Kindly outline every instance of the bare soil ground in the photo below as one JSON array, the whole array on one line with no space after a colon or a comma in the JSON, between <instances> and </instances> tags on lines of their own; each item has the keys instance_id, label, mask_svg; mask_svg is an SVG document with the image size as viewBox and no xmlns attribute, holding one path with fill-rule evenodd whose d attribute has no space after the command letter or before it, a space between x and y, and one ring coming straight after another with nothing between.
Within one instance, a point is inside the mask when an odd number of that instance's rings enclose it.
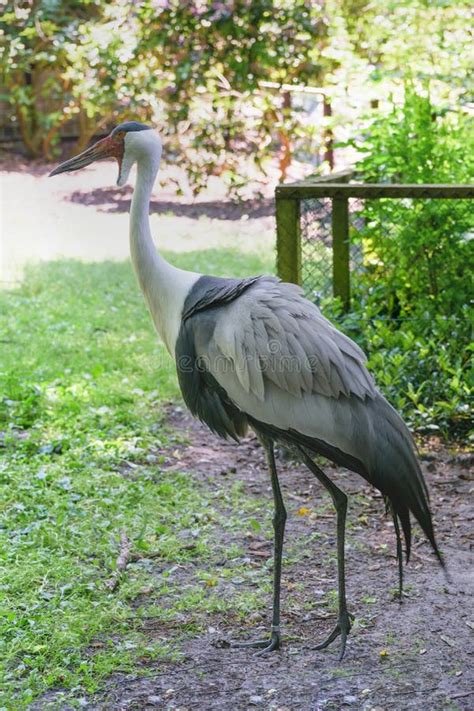
<instances>
[{"instance_id":1,"label":"bare soil ground","mask_svg":"<svg viewBox=\"0 0 474 711\"><path fill-rule=\"evenodd\" d=\"M343 662L338 661L339 643L322 652L311 650L334 627L335 615L323 593L335 588L335 518L329 505L311 514L324 495L308 470L279 454L279 472L289 512L286 537L290 560L284 563L282 617L284 640L282 650L256 659L251 650L229 648L230 640L267 636L270 619L270 599L262 599L262 608L239 629L228 615L212 615L205 622L206 633L187 640L183 661L160 663L159 670L148 669L149 676L118 674L107 680L103 692L80 703L87 709L164 709L174 711L229 709L281 711L359 709L366 711L400 711L405 709L450 710L474 708L472 649L473 618L468 589L472 589L472 510L469 499L472 489L469 455L454 455L431 441L422 454L423 468L430 486L439 542L447 561L452 580L448 583L421 536L415 536L412 559L406 570L406 594L401 605L394 595L397 581L393 527L389 518L384 516L382 500L356 475L331 465L324 467L337 484L351 495L347 544L347 573L349 606L356 618ZM269 482L261 449L252 436L239 445L221 442L177 407L169 409L169 425L187 429L189 442L169 453L167 467L187 471L211 489L216 486L216 477L242 480L248 494L260 497L268 493L268 507L272 507ZM260 567L272 555L271 545L262 530L247 537L222 530L222 536L244 547L249 566ZM47 708L54 700L54 693L34 708ZM184 585L192 571L184 567L180 573ZM178 632L172 628L159 631L171 638ZM156 634L156 620L150 620L150 635ZM315 530L321 537L309 536Z\"/></svg>"}]
</instances>

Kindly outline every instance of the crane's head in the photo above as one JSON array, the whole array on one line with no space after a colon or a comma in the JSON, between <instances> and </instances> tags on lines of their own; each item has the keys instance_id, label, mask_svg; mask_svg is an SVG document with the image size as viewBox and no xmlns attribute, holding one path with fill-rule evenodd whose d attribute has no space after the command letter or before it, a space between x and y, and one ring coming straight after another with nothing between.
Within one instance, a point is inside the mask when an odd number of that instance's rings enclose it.
<instances>
[{"instance_id":1,"label":"crane's head","mask_svg":"<svg viewBox=\"0 0 474 711\"><path fill-rule=\"evenodd\" d=\"M119 170L117 185L121 186L126 183L132 166L137 161L145 157L155 163L157 169L161 155L161 141L157 133L150 127L134 121L130 121L121 124L114 128L111 133L78 155L60 164L50 173L50 177L65 172L74 171L89 165L95 161L102 159L114 157L118 161Z\"/></svg>"}]
</instances>

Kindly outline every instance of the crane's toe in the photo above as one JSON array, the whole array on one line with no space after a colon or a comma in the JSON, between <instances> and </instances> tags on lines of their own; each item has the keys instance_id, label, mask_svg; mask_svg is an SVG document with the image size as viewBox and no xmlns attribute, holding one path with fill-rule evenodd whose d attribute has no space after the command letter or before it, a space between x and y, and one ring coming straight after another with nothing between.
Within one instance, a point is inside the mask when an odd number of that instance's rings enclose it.
<instances>
[{"instance_id":1,"label":"crane's toe","mask_svg":"<svg viewBox=\"0 0 474 711\"><path fill-rule=\"evenodd\" d=\"M350 623L355 619L353 614L343 611L340 615L337 624L326 640L312 648L315 650L321 650L326 648L341 635L341 650L339 659L342 660L345 653L346 644L348 635L351 629L352 624Z\"/></svg>"},{"instance_id":2,"label":"crane's toe","mask_svg":"<svg viewBox=\"0 0 474 711\"><path fill-rule=\"evenodd\" d=\"M236 648L254 648L260 650L253 656L260 656L279 649L281 642L280 633L272 630L271 639L259 640L244 642L231 643L231 647Z\"/></svg>"}]
</instances>

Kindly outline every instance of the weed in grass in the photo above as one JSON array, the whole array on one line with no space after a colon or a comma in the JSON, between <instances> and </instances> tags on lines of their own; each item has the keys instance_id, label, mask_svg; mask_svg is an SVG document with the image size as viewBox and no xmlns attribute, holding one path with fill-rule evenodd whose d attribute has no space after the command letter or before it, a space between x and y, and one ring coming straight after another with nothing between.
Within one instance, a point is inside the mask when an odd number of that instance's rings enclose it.
<instances>
[{"instance_id":1,"label":"weed in grass","mask_svg":"<svg viewBox=\"0 0 474 711\"><path fill-rule=\"evenodd\" d=\"M376 603L377 602L377 598L375 596L368 594L367 594L362 597L362 602L367 605L372 605Z\"/></svg>"}]
</instances>

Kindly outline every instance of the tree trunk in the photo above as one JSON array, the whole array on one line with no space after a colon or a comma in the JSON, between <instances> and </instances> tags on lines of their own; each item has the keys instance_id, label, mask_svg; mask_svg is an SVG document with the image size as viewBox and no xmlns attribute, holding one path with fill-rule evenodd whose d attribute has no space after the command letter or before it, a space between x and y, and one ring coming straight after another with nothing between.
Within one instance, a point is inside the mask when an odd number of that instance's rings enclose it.
<instances>
[{"instance_id":1,"label":"tree trunk","mask_svg":"<svg viewBox=\"0 0 474 711\"><path fill-rule=\"evenodd\" d=\"M334 168L334 137L332 128L329 124L325 129L324 134L324 149L323 160L328 162L331 170ZM330 119L332 116L332 107L328 97L324 95L323 106L323 114L325 118Z\"/></svg>"},{"instance_id":2,"label":"tree trunk","mask_svg":"<svg viewBox=\"0 0 474 711\"><path fill-rule=\"evenodd\" d=\"M279 133L281 144L281 149L279 155L280 182L284 182L286 178L288 169L292 161L292 154L291 143L287 132L283 127ZM286 118L290 118L291 112L291 96L290 92L284 92L283 97L283 124Z\"/></svg>"},{"instance_id":3,"label":"tree trunk","mask_svg":"<svg viewBox=\"0 0 474 711\"><path fill-rule=\"evenodd\" d=\"M79 134L78 139L74 146L72 153L74 155L81 152L86 149L94 135L101 131L106 126L110 119L108 115L98 120L89 118L84 110L81 108L78 115L79 125Z\"/></svg>"}]
</instances>

